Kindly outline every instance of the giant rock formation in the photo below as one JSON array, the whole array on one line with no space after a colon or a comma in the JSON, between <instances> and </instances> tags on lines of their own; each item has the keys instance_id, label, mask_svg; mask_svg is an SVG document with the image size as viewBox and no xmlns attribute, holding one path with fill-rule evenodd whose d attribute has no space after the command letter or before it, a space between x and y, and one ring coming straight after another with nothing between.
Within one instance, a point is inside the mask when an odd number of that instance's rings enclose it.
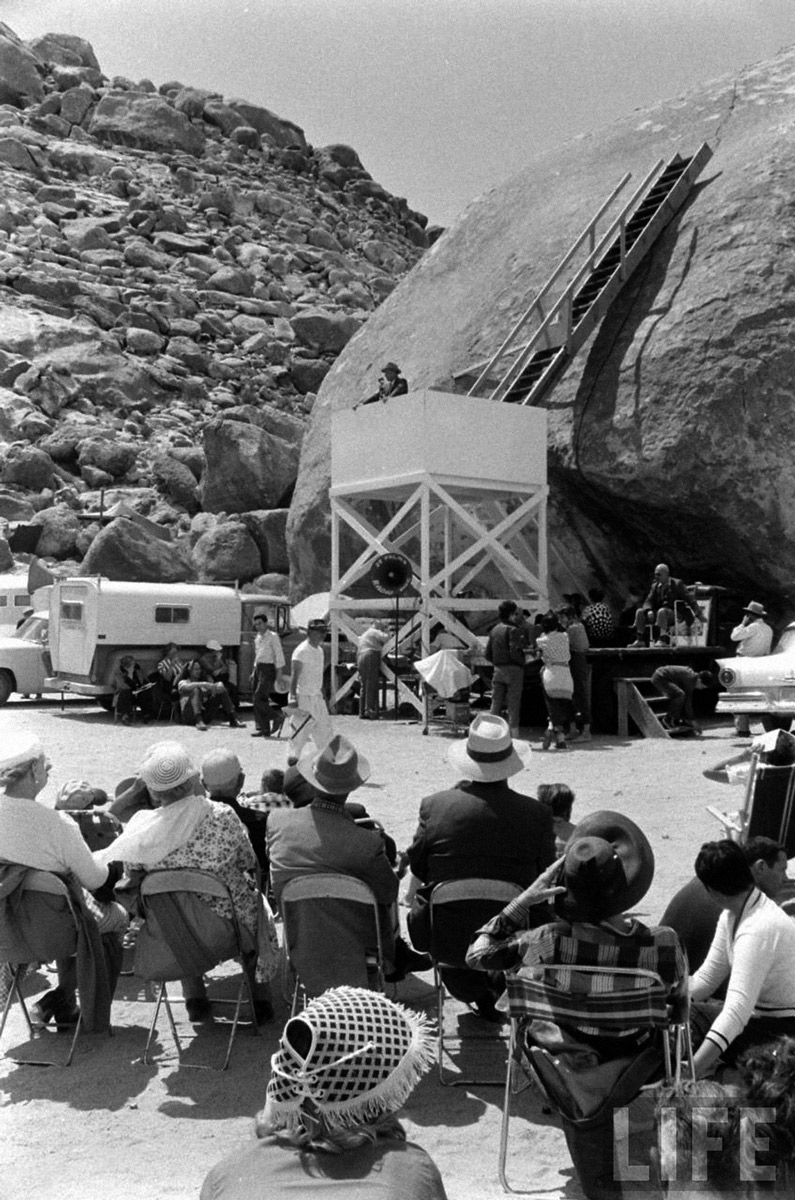
<instances>
[{"instance_id":1,"label":"giant rock formation","mask_svg":"<svg viewBox=\"0 0 795 1200\"><path fill-rule=\"evenodd\" d=\"M543 402L549 413L551 588L553 597L600 582L617 602L632 584L645 583L660 558L686 579L728 585L767 603L778 617L792 616L791 580L795 575L795 198L795 51L692 90L564 145L472 203L374 314L324 378L303 447L299 478L288 523L294 589L303 594L327 582L329 447L330 412L359 398L375 363L396 358L413 386L458 391L452 375L491 353L626 170L640 180L657 159L692 153L705 141L715 152L687 201L624 288L570 369Z\"/></svg>"}]
</instances>

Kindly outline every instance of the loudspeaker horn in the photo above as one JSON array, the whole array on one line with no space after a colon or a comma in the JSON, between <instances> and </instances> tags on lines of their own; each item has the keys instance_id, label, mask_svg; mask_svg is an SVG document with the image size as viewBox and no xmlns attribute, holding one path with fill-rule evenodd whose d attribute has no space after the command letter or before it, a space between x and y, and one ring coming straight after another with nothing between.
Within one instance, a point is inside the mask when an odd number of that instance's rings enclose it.
<instances>
[{"instance_id":1,"label":"loudspeaker horn","mask_svg":"<svg viewBox=\"0 0 795 1200\"><path fill-rule=\"evenodd\" d=\"M380 594L390 596L397 596L404 592L409 585L413 574L411 562L406 556L396 552L391 552L379 556L372 565L369 572L369 577L373 586Z\"/></svg>"},{"instance_id":2,"label":"loudspeaker horn","mask_svg":"<svg viewBox=\"0 0 795 1200\"><path fill-rule=\"evenodd\" d=\"M49 570L46 566L40 559L33 557L30 562L27 579L27 591L31 596L39 589L51 585L59 578L56 574Z\"/></svg>"}]
</instances>

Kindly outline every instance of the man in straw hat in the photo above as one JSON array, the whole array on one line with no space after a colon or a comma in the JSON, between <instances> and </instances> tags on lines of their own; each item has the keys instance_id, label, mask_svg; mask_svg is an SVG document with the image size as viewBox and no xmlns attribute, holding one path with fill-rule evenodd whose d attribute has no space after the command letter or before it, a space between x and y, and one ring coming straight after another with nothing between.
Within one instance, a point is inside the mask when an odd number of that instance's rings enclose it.
<instances>
[{"instance_id":1,"label":"man in straw hat","mask_svg":"<svg viewBox=\"0 0 795 1200\"><path fill-rule=\"evenodd\" d=\"M345 810L346 797L368 779L371 766L347 739L336 734L321 751L308 749L298 763L298 770L316 792L315 798L305 808L276 810L268 815L267 846L274 895L278 903L288 880L314 873L331 872L357 877L371 888L379 908L382 943L385 959L394 967L393 978L402 978L408 971L429 969L431 963L427 956L414 953L397 935L396 904L399 881L386 856L384 839L380 831L364 828ZM302 928L300 908L295 927L296 942L310 940L316 949L314 966L317 979L327 986L352 981L361 961L361 945L371 938L370 927L342 901L332 901L321 913L313 912L311 927ZM302 980L308 987L306 974L302 971Z\"/></svg>"},{"instance_id":2,"label":"man in straw hat","mask_svg":"<svg viewBox=\"0 0 795 1200\"><path fill-rule=\"evenodd\" d=\"M671 992L683 986L687 976L685 959L674 931L665 927L649 927L626 913L647 893L654 876L654 856L647 838L633 821L619 813L605 810L587 816L576 827L564 856L549 868L514 901L478 931L467 956L467 963L481 970L527 970L532 978L534 966L553 963L649 970L658 973ZM649 1040L649 1031L632 1028L630 1021L626 1029L600 1028L596 1017L591 1025L573 1024L568 1032L603 1059L631 1055ZM539 909L553 919L531 930L527 923L534 907L552 901L553 910ZM604 988L611 987L607 976Z\"/></svg>"},{"instance_id":3,"label":"man in straw hat","mask_svg":"<svg viewBox=\"0 0 795 1200\"><path fill-rule=\"evenodd\" d=\"M396 1115L434 1059L433 1038L424 1017L372 991L340 986L311 1001L301 1013L287 1022L272 1062L264 1109L256 1116L256 1139L211 1169L202 1187L201 1200L255 1200L259 1197L288 1195L298 1200L324 1192L385 1200L445 1200L444 1186L435 1164L421 1148L408 1141Z\"/></svg>"},{"instance_id":4,"label":"man in straw hat","mask_svg":"<svg viewBox=\"0 0 795 1200\"><path fill-rule=\"evenodd\" d=\"M452 788L434 794L421 801L417 831L407 853L413 875L421 882L408 917L409 934L416 949L428 949L431 940L429 898L433 887L441 881L473 877L506 880L524 887L554 860L554 836L551 812L535 799L512 790L506 781L523 769L530 755L530 746L512 739L508 723L497 715L482 713L471 723L466 740L452 744L447 759L461 780ZM443 969L444 986L458 999L474 1005L481 1016L498 1022L495 1002L505 986L501 974L470 970L463 967ZM460 943L462 961L470 933L484 918L470 902L445 906L444 942Z\"/></svg>"},{"instance_id":5,"label":"man in straw hat","mask_svg":"<svg viewBox=\"0 0 795 1200\"><path fill-rule=\"evenodd\" d=\"M737 657L758 657L770 655L772 646L773 630L766 620L768 614L760 602L752 601L743 609L744 618L730 633L730 639L737 644ZM739 737L751 737L751 732L748 714L736 714L735 719L735 730Z\"/></svg>"}]
</instances>

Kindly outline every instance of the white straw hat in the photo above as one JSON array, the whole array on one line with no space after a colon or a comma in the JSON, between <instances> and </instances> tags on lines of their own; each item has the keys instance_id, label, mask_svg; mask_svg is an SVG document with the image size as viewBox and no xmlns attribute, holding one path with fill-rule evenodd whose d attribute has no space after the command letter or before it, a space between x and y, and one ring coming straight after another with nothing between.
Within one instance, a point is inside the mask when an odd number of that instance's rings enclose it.
<instances>
[{"instance_id":1,"label":"white straw hat","mask_svg":"<svg viewBox=\"0 0 795 1200\"><path fill-rule=\"evenodd\" d=\"M486 712L476 716L469 729L466 741L453 744L448 753L448 762L466 777L474 781L493 782L506 779L522 770L531 754L531 748L527 743L513 740L507 722L502 718Z\"/></svg>"}]
</instances>

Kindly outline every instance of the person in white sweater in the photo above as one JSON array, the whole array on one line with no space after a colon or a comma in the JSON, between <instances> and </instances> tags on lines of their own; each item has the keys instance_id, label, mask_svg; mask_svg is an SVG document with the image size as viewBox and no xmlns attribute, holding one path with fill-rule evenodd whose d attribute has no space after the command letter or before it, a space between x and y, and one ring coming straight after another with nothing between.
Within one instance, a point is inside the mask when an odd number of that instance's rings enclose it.
<instances>
[{"instance_id":1,"label":"person in white sweater","mask_svg":"<svg viewBox=\"0 0 795 1200\"><path fill-rule=\"evenodd\" d=\"M729 840L704 843L695 862L696 876L722 910L707 957L690 982L690 998L697 1003L708 1000L728 977L726 996L695 1055L695 1071L700 1078L710 1073L720 1057L732 1064L743 1050L783 1035L795 1036L795 922L757 888L742 846Z\"/></svg>"}]
</instances>

